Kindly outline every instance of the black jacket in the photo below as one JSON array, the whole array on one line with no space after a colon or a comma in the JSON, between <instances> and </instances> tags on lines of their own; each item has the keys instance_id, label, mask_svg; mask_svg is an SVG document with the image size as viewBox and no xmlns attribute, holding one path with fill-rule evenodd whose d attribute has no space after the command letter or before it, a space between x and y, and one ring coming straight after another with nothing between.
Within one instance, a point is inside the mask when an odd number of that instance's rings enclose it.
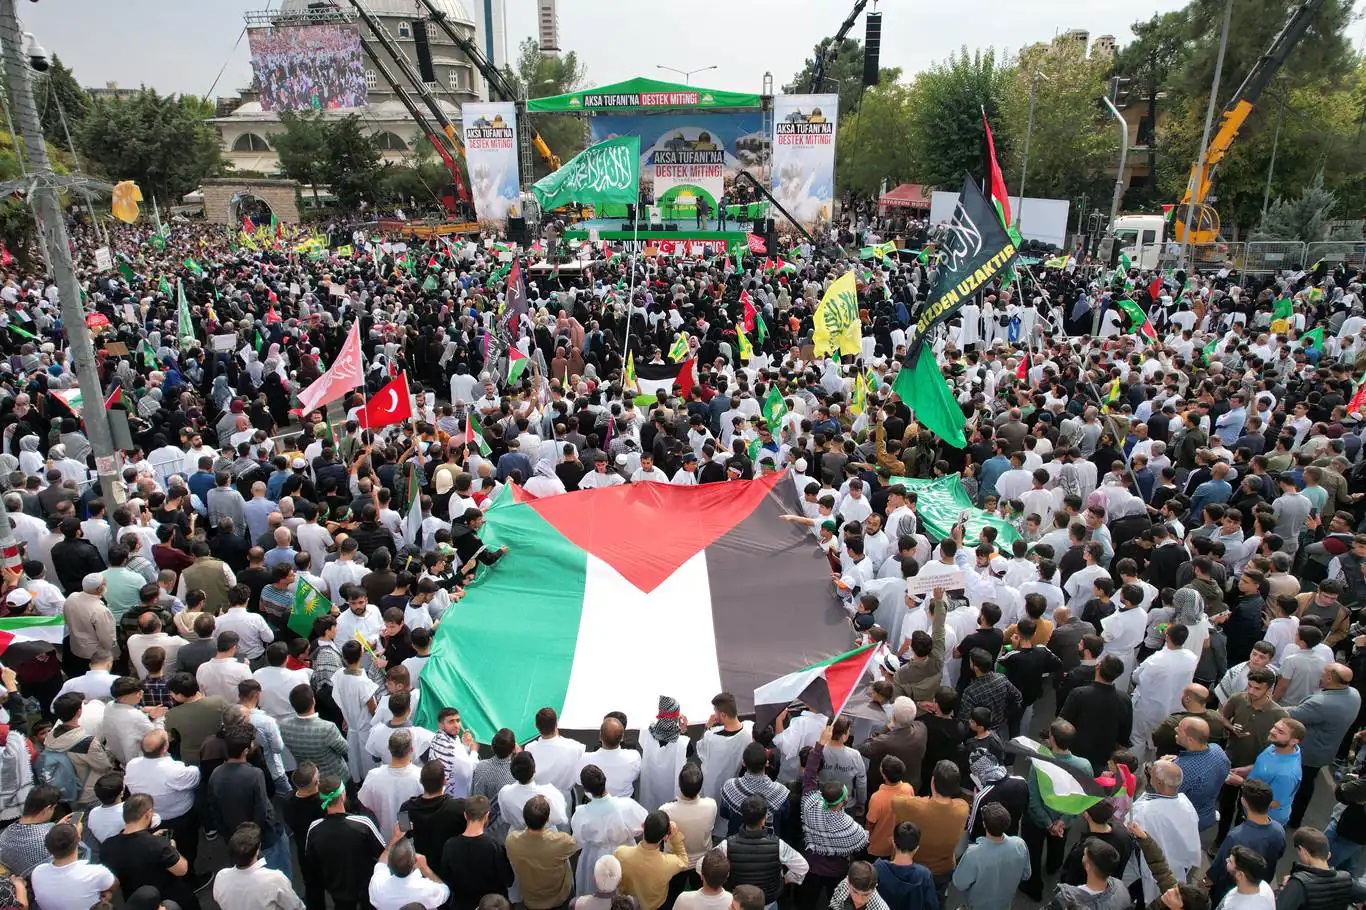
<instances>
[{"instance_id":1,"label":"black jacket","mask_svg":"<svg viewBox=\"0 0 1366 910\"><path fill-rule=\"evenodd\" d=\"M1128 747L1132 730L1132 705L1128 698L1117 691L1114 685L1095 682L1071 691L1059 715L1076 726L1076 736L1073 743L1072 752L1089 760L1094 768L1104 768L1115 748Z\"/></svg>"},{"instance_id":2,"label":"black jacket","mask_svg":"<svg viewBox=\"0 0 1366 910\"><path fill-rule=\"evenodd\" d=\"M82 581L87 574L103 572L107 566L95 545L81 537L57 542L52 548L52 561L56 569L58 582L68 594L82 591Z\"/></svg>"},{"instance_id":3,"label":"black jacket","mask_svg":"<svg viewBox=\"0 0 1366 910\"><path fill-rule=\"evenodd\" d=\"M466 827L464 799L449 796L444 793L434 798L422 796L410 798L402 804L400 811L406 812L412 824L412 835L416 852L427 858L429 865L435 868L439 867L445 843L451 838L462 835Z\"/></svg>"},{"instance_id":4,"label":"black jacket","mask_svg":"<svg viewBox=\"0 0 1366 910\"><path fill-rule=\"evenodd\" d=\"M1149 562L1147 580L1160 591L1164 588L1176 588L1179 569L1190 559L1189 554L1185 547L1177 543L1156 547L1152 550Z\"/></svg>"}]
</instances>

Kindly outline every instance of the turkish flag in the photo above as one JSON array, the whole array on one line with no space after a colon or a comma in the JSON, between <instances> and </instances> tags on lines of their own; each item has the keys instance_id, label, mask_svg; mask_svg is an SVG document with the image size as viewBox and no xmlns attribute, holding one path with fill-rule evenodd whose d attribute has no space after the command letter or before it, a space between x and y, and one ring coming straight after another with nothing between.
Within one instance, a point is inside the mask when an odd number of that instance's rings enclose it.
<instances>
[{"instance_id":1,"label":"turkish flag","mask_svg":"<svg viewBox=\"0 0 1366 910\"><path fill-rule=\"evenodd\" d=\"M357 417L360 426L364 428L375 429L409 420L413 415L412 404L405 372L384 386L373 396L369 398Z\"/></svg>"}]
</instances>

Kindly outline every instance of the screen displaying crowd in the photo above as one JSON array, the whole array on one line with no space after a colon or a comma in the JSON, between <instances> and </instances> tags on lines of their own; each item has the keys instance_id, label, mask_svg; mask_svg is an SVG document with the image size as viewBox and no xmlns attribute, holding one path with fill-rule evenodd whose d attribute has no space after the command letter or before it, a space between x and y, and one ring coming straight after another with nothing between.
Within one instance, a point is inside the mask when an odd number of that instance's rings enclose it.
<instances>
[{"instance_id":1,"label":"screen displaying crowd","mask_svg":"<svg viewBox=\"0 0 1366 910\"><path fill-rule=\"evenodd\" d=\"M315 110L362 107L366 102L366 89L360 35L356 27L334 24L325 24L251 30L248 35L253 67L263 111Z\"/></svg>"}]
</instances>

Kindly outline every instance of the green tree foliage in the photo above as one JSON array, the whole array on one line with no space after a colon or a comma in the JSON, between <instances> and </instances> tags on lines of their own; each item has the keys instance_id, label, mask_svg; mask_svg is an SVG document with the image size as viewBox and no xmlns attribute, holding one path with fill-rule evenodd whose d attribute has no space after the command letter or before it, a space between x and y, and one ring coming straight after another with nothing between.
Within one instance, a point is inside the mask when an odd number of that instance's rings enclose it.
<instances>
[{"instance_id":1,"label":"green tree foliage","mask_svg":"<svg viewBox=\"0 0 1366 910\"><path fill-rule=\"evenodd\" d=\"M324 178L324 163L329 125L317 113L287 111L280 114L280 121L284 131L272 134L270 141L277 154L281 172L287 177L305 185L312 185L316 202L317 186Z\"/></svg>"},{"instance_id":2,"label":"green tree foliage","mask_svg":"<svg viewBox=\"0 0 1366 910\"><path fill-rule=\"evenodd\" d=\"M915 179L916 169L907 140L909 134L914 93L910 86L897 82L889 82L867 90L861 107L853 114L842 117L836 136L836 182L839 187L863 194L876 194L884 178L890 188Z\"/></svg>"},{"instance_id":3,"label":"green tree foliage","mask_svg":"<svg viewBox=\"0 0 1366 910\"><path fill-rule=\"evenodd\" d=\"M1144 186L1130 185L1126 200L1129 206L1156 204L1159 198L1156 129L1163 101L1162 95L1172 72L1184 65L1192 50L1189 25L1184 11L1174 11L1155 15L1150 20L1137 22L1130 26L1136 38L1120 51L1116 64L1117 74L1131 79L1130 104L1142 104L1145 110L1137 135L1130 137L1133 145L1147 149L1148 178Z\"/></svg>"},{"instance_id":4,"label":"green tree foliage","mask_svg":"<svg viewBox=\"0 0 1366 910\"><path fill-rule=\"evenodd\" d=\"M429 144L419 142L411 154L405 157L402 163L385 163L377 182L377 203L407 206L412 202L419 207L439 204L440 191L450 180L449 174Z\"/></svg>"},{"instance_id":5,"label":"green tree foliage","mask_svg":"<svg viewBox=\"0 0 1366 910\"><path fill-rule=\"evenodd\" d=\"M196 187L202 178L219 172L222 166L218 134L203 121L203 107L197 98L184 102L177 96L161 95L151 89L144 89L127 101L95 100L77 138L77 144L87 167L104 175L113 182L125 179L135 180L147 198L156 197L165 207Z\"/></svg>"},{"instance_id":6,"label":"green tree foliage","mask_svg":"<svg viewBox=\"0 0 1366 910\"><path fill-rule=\"evenodd\" d=\"M1329 239L1331 232L1331 220L1338 203L1335 195L1324 187L1322 174L1317 174L1299 196L1289 199L1279 199L1268 209L1259 228L1253 232L1251 239L1261 241L1297 241L1306 243L1321 242Z\"/></svg>"},{"instance_id":7,"label":"green tree foliage","mask_svg":"<svg viewBox=\"0 0 1366 910\"><path fill-rule=\"evenodd\" d=\"M868 97L862 83L864 63L864 52L862 44L858 39L846 37L841 43L837 54L828 61L822 85L813 87L812 82L818 58L830 48L833 38L827 36L813 48L812 55L807 58L802 68L782 90L788 93L822 93L837 92L839 96L839 112L841 117L854 113ZM890 85L900 79L902 71L899 67L879 67L879 87Z\"/></svg>"},{"instance_id":8,"label":"green tree foliage","mask_svg":"<svg viewBox=\"0 0 1366 910\"><path fill-rule=\"evenodd\" d=\"M1361 151L1362 69L1350 46L1351 5L1350 0L1325 0L1307 31L1269 83L1214 177L1212 204L1219 213L1225 237L1237 238L1260 223L1273 144L1277 149L1271 196L1296 196L1322 171L1326 189L1338 193L1348 212L1360 212L1362 201ZM1158 127L1158 188L1170 202L1183 197L1199 147L1221 27L1225 0L1192 0L1185 9L1189 54L1172 70L1167 81L1167 113ZM1217 107L1227 106L1299 2L1293 0L1241 0L1232 18ZM1281 129L1279 143L1275 140L1278 121Z\"/></svg>"},{"instance_id":9,"label":"green tree foliage","mask_svg":"<svg viewBox=\"0 0 1366 910\"><path fill-rule=\"evenodd\" d=\"M573 51L551 56L541 54L538 41L528 38L521 43L515 67L505 67L504 76L522 97L543 97L570 92L582 87L586 76L586 67ZM586 147L586 124L582 115L556 114L535 116L535 127L553 153L566 162ZM549 165L537 155L533 155L533 177L538 180L550 172Z\"/></svg>"},{"instance_id":10,"label":"green tree foliage","mask_svg":"<svg viewBox=\"0 0 1366 910\"><path fill-rule=\"evenodd\" d=\"M89 96L76 80L71 70L54 53L48 73L34 81L34 91L45 137L49 143L71 151L71 146L61 120L61 114L64 113L72 141L78 136L91 108L91 101Z\"/></svg>"},{"instance_id":11,"label":"green tree foliage","mask_svg":"<svg viewBox=\"0 0 1366 910\"><path fill-rule=\"evenodd\" d=\"M1085 194L1097 199L1108 191L1114 177L1106 175L1106 168L1118 166L1120 135L1112 116L1098 108L1097 99L1103 95L1111 64L1098 58L1086 56L1068 44L1040 44L1024 49L1016 66L1008 71L1011 82L1001 101L1003 123L992 127L998 143L1007 138L1006 151L997 150L1011 195L1018 195L1032 81L1036 95L1025 192L1028 196L1069 199Z\"/></svg>"},{"instance_id":12,"label":"green tree foliage","mask_svg":"<svg viewBox=\"0 0 1366 910\"><path fill-rule=\"evenodd\" d=\"M373 138L364 131L360 119L354 114L328 124L324 139L321 174L323 181L329 184L341 207L348 211L358 207L362 200L374 200L376 182L382 170L381 166L382 156Z\"/></svg>"},{"instance_id":13,"label":"green tree foliage","mask_svg":"<svg viewBox=\"0 0 1366 910\"><path fill-rule=\"evenodd\" d=\"M910 91L906 143L918 182L944 188L960 188L965 172L980 176L983 170L984 152L983 108L997 137L998 159L1012 161L1014 129L1004 129L1002 115L1005 99L1016 90L1016 68L998 59L994 50L970 52L964 47L959 53L919 74ZM1023 134L1022 120L1018 129Z\"/></svg>"}]
</instances>

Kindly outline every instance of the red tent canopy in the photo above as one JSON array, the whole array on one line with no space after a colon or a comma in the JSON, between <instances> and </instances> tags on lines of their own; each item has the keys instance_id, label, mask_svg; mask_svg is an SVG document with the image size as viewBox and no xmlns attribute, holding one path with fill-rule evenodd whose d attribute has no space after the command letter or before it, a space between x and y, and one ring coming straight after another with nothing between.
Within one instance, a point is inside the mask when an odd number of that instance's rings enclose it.
<instances>
[{"instance_id":1,"label":"red tent canopy","mask_svg":"<svg viewBox=\"0 0 1366 910\"><path fill-rule=\"evenodd\" d=\"M901 184L879 198L878 203L880 207L896 207L926 210L930 209L930 198L932 194L932 188L925 187L919 184Z\"/></svg>"}]
</instances>

